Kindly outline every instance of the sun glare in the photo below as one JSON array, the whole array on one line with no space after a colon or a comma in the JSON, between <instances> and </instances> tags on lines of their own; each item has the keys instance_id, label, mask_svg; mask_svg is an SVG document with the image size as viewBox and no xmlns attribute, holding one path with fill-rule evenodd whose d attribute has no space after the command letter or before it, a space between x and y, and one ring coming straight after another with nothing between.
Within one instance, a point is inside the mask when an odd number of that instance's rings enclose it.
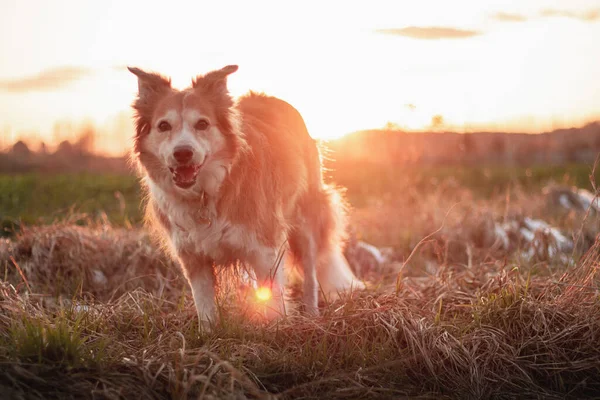
<instances>
[{"instance_id":1,"label":"sun glare","mask_svg":"<svg viewBox=\"0 0 600 400\"><path fill-rule=\"evenodd\" d=\"M272 295L272 292L270 288L265 286L260 286L262 287L257 288L255 294L258 301L262 302L266 302L271 299Z\"/></svg>"}]
</instances>

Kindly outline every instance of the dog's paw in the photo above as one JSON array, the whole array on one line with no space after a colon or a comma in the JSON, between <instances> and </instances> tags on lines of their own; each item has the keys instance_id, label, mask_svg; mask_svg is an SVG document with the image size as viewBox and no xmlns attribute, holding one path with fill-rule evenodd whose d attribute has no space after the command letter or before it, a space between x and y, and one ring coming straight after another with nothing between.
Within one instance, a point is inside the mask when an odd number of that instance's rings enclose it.
<instances>
[{"instance_id":1,"label":"dog's paw","mask_svg":"<svg viewBox=\"0 0 600 400\"><path fill-rule=\"evenodd\" d=\"M210 333L214 331L218 322L217 318L216 317L210 318L207 316L198 314L198 331L201 333Z\"/></svg>"},{"instance_id":2,"label":"dog's paw","mask_svg":"<svg viewBox=\"0 0 600 400\"><path fill-rule=\"evenodd\" d=\"M206 320L199 320L198 323L198 331L201 333L210 333L212 332L214 328L214 324L210 321Z\"/></svg>"},{"instance_id":3,"label":"dog's paw","mask_svg":"<svg viewBox=\"0 0 600 400\"><path fill-rule=\"evenodd\" d=\"M320 314L318 307L304 305L303 312L303 314L309 317L318 317Z\"/></svg>"}]
</instances>

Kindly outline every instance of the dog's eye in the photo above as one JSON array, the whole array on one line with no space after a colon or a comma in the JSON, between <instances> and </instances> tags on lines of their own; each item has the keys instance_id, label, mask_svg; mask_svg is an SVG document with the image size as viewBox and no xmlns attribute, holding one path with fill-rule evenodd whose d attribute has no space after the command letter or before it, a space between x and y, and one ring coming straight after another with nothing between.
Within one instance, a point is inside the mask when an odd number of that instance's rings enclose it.
<instances>
[{"instance_id":1,"label":"dog's eye","mask_svg":"<svg viewBox=\"0 0 600 400\"><path fill-rule=\"evenodd\" d=\"M207 129L209 125L209 123L208 121L204 119L200 119L195 125L194 128L197 130L203 131Z\"/></svg>"},{"instance_id":2,"label":"dog's eye","mask_svg":"<svg viewBox=\"0 0 600 400\"><path fill-rule=\"evenodd\" d=\"M164 121L161 121L158 126L158 130L161 132L163 132L171 130L171 126L168 122Z\"/></svg>"}]
</instances>

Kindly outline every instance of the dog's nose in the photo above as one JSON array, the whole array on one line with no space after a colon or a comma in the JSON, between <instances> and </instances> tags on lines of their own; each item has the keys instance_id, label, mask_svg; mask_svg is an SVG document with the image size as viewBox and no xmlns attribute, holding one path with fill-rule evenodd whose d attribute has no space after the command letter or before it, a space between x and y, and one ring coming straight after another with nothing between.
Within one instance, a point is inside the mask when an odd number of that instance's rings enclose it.
<instances>
[{"instance_id":1,"label":"dog's nose","mask_svg":"<svg viewBox=\"0 0 600 400\"><path fill-rule=\"evenodd\" d=\"M192 158L194 154L192 148L188 146L183 146L175 148L173 155L175 159L178 163L183 164L188 163Z\"/></svg>"}]
</instances>

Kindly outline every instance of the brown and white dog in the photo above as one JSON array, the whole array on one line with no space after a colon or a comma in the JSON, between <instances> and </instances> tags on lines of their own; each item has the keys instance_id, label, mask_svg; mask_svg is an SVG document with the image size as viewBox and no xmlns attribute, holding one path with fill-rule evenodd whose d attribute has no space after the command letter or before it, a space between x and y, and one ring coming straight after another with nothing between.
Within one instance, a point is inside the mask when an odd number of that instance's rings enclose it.
<instances>
[{"instance_id":1,"label":"brown and white dog","mask_svg":"<svg viewBox=\"0 0 600 400\"><path fill-rule=\"evenodd\" d=\"M137 161L147 193L146 216L151 226L155 227L173 255L179 260L190 285L201 326L216 319L215 276L216 269L239 261L252 267L260 285L270 285L272 295L268 305L272 316L284 314L283 290L285 277L279 256L282 249L289 249L304 272L303 299L306 313L318 315L318 293L320 289L329 294L365 286L352 273L342 253L345 235L345 209L337 190L323 182L319 149L309 135L303 120L297 110L282 100L252 92L234 101L227 90L227 76L239 69L234 64L195 78L191 87L181 91L171 88L170 79L135 68L128 69L138 77L139 93L133 105L136 119L136 132L133 157Z\"/></svg>"}]
</instances>

